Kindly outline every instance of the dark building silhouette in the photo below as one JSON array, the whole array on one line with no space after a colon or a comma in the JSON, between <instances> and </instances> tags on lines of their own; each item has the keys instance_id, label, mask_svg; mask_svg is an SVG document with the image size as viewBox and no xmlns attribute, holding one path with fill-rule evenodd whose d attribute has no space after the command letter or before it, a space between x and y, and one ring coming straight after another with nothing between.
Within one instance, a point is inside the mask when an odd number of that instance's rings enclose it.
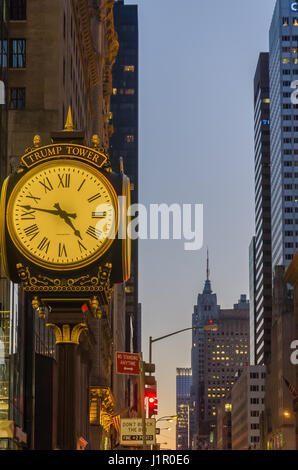
<instances>
[{"instance_id":1,"label":"dark building silhouette","mask_svg":"<svg viewBox=\"0 0 298 470\"><path fill-rule=\"evenodd\" d=\"M269 53L260 53L254 80L254 101L255 121L254 125L255 139L255 230L254 263L250 259L250 270L254 269L254 300L251 292L251 324L250 328L251 344L251 363L258 365L267 364L270 357L270 341L272 317L272 302L271 229L271 197L270 144L270 120L269 75ZM252 271L249 276L252 280Z\"/></svg>"},{"instance_id":2,"label":"dark building silhouette","mask_svg":"<svg viewBox=\"0 0 298 470\"><path fill-rule=\"evenodd\" d=\"M119 160L122 156L124 163L124 171L130 178L133 185L132 198L132 204L138 203L138 7L134 5L125 5L123 0L115 2L114 9L114 19L115 29L118 35L119 47L118 55L112 71L113 89L111 100L111 109L114 131L110 140L110 154L112 166L115 172L119 167ZM140 306L138 306L138 241L134 240L132 244L132 268L131 277L126 286L126 350L141 351L141 341L138 324L140 320Z\"/></svg>"}]
</instances>

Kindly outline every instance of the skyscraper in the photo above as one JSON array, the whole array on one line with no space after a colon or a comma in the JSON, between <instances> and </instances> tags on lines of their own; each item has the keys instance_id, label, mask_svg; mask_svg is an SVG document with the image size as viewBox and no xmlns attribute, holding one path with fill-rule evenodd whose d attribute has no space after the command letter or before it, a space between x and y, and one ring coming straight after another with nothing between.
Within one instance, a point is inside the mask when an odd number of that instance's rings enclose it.
<instances>
[{"instance_id":1,"label":"skyscraper","mask_svg":"<svg viewBox=\"0 0 298 470\"><path fill-rule=\"evenodd\" d=\"M194 426L191 430L192 447L196 449L206 449L215 446L216 437L217 407L222 399L229 394L234 383L235 372L246 366L249 360L249 304L245 295L241 295L239 302L235 304L233 309L221 309L217 302L217 295L212 293L209 275L209 264L207 260L207 277L204 288L203 293L198 295L198 299L192 319L192 326L198 328L193 331L192 358L192 372L193 376L191 393L194 404ZM216 324L217 330L212 329Z\"/></svg>"},{"instance_id":2,"label":"skyscraper","mask_svg":"<svg viewBox=\"0 0 298 470\"><path fill-rule=\"evenodd\" d=\"M270 356L270 344L272 309L272 278L271 255L271 207L270 152L270 125L269 70L269 53L260 53L254 79L254 122L255 144L255 229L254 246L250 246L250 283L252 291L250 293L251 306L250 318L251 364L267 364Z\"/></svg>"},{"instance_id":3,"label":"skyscraper","mask_svg":"<svg viewBox=\"0 0 298 470\"><path fill-rule=\"evenodd\" d=\"M125 173L129 176L133 187L131 204L138 203L138 9L137 5L125 5L123 0L118 0L114 6L114 15L115 27L120 45L118 55L112 71L113 89L111 99L111 115L114 129L110 141L110 156L113 169L119 168L119 158L123 158ZM132 245L132 262L131 277L126 286L126 350L132 350L138 353L141 349L141 340L139 332L140 310L138 303L138 240L133 240Z\"/></svg>"},{"instance_id":4,"label":"skyscraper","mask_svg":"<svg viewBox=\"0 0 298 470\"><path fill-rule=\"evenodd\" d=\"M270 44L269 61L270 109L270 146L271 168L271 197L272 269L277 265L289 265L298 246L298 173L296 169L298 165L298 105L291 102L291 96L293 91L292 82L298 78L298 13L296 4L288 0L277 0L270 29L269 40Z\"/></svg>"},{"instance_id":5,"label":"skyscraper","mask_svg":"<svg viewBox=\"0 0 298 470\"><path fill-rule=\"evenodd\" d=\"M176 412L177 416L176 431L176 450L186 450L191 449L190 434L190 425L192 413L191 392L192 373L190 368L176 368Z\"/></svg>"}]
</instances>

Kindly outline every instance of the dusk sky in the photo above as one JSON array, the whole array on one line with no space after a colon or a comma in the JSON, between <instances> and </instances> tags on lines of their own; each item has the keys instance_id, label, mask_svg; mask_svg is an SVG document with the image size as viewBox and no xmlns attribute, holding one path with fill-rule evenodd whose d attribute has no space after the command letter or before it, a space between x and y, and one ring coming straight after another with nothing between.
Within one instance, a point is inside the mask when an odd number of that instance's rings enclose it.
<instances>
[{"instance_id":1,"label":"dusk sky","mask_svg":"<svg viewBox=\"0 0 298 470\"><path fill-rule=\"evenodd\" d=\"M151 203L204 204L204 247L198 251L184 251L184 241L140 241L139 275L144 359L148 361L148 337L155 338L180 329L190 327L193 309L198 293L202 291L206 277L206 254L208 246L210 257L210 275L213 291L217 293L218 304L223 308L230 308L237 302L241 294L248 294L248 247L254 232L254 186L253 81L259 53L268 50L268 36L275 0L142 0L134 1L126 0L125 4L139 4L140 76L140 201L147 206ZM156 365L159 405L159 417L176 413L176 367L191 367L191 332L186 332L153 345L153 361ZM159 441L173 446L175 439L174 432L163 431ZM161 427L168 426L164 421Z\"/></svg>"}]
</instances>

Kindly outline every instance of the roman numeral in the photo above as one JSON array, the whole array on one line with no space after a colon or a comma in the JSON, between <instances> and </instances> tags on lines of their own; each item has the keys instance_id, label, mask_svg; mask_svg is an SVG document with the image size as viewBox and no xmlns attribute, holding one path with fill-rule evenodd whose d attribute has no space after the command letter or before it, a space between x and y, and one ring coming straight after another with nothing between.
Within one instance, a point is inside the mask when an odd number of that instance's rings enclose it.
<instances>
[{"instance_id":1,"label":"roman numeral","mask_svg":"<svg viewBox=\"0 0 298 470\"><path fill-rule=\"evenodd\" d=\"M78 240L79 247L80 249L81 254L82 252L82 250L87 251L87 248Z\"/></svg>"},{"instance_id":2,"label":"roman numeral","mask_svg":"<svg viewBox=\"0 0 298 470\"><path fill-rule=\"evenodd\" d=\"M44 182L40 181L38 182L44 187L45 191L46 194L48 191L52 191L53 189L53 188L50 181L48 177L47 177L42 181Z\"/></svg>"},{"instance_id":3,"label":"roman numeral","mask_svg":"<svg viewBox=\"0 0 298 470\"><path fill-rule=\"evenodd\" d=\"M103 212L92 212L92 218L105 218L107 216L107 212L105 211Z\"/></svg>"},{"instance_id":4,"label":"roman numeral","mask_svg":"<svg viewBox=\"0 0 298 470\"><path fill-rule=\"evenodd\" d=\"M91 237L97 240L98 239L100 238L100 234L101 232L94 227L90 226L89 227L86 232L86 234L87 234Z\"/></svg>"},{"instance_id":5,"label":"roman numeral","mask_svg":"<svg viewBox=\"0 0 298 470\"><path fill-rule=\"evenodd\" d=\"M88 199L89 204L90 203L94 201L100 197L100 193L96 194Z\"/></svg>"},{"instance_id":6,"label":"roman numeral","mask_svg":"<svg viewBox=\"0 0 298 470\"><path fill-rule=\"evenodd\" d=\"M21 218L21 220L35 220L35 212L37 211L32 210L30 211L22 209Z\"/></svg>"},{"instance_id":7,"label":"roman numeral","mask_svg":"<svg viewBox=\"0 0 298 470\"><path fill-rule=\"evenodd\" d=\"M81 184L77 190L79 192L83 186L86 181L86 179L84 179Z\"/></svg>"},{"instance_id":8,"label":"roman numeral","mask_svg":"<svg viewBox=\"0 0 298 470\"><path fill-rule=\"evenodd\" d=\"M66 247L65 244L58 243L60 244L59 245L58 256L61 257L63 256L67 257Z\"/></svg>"},{"instance_id":9,"label":"roman numeral","mask_svg":"<svg viewBox=\"0 0 298 470\"><path fill-rule=\"evenodd\" d=\"M45 236L42 241L40 243L37 248L41 251L45 251L45 253L48 253L49 246L50 244L50 242Z\"/></svg>"},{"instance_id":10,"label":"roman numeral","mask_svg":"<svg viewBox=\"0 0 298 470\"><path fill-rule=\"evenodd\" d=\"M28 198L33 199L36 204L38 204L38 202L40 199L39 197L33 196L31 192L30 191L29 195L26 196L26 198Z\"/></svg>"},{"instance_id":11,"label":"roman numeral","mask_svg":"<svg viewBox=\"0 0 298 470\"><path fill-rule=\"evenodd\" d=\"M39 230L37 225L35 224L24 229L24 231L27 237L31 237L30 240L31 241L39 234Z\"/></svg>"},{"instance_id":12,"label":"roman numeral","mask_svg":"<svg viewBox=\"0 0 298 470\"><path fill-rule=\"evenodd\" d=\"M59 179L59 184L58 189L61 185L64 188L69 188L70 186L70 174L63 174L62 177L59 173L58 175Z\"/></svg>"}]
</instances>

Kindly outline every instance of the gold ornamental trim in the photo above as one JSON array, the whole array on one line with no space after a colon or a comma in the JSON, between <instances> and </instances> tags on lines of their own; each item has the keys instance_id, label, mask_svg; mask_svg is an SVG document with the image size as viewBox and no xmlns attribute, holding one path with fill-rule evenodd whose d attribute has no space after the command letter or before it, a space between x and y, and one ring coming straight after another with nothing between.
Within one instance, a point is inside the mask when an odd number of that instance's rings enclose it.
<instances>
[{"instance_id":1,"label":"gold ornamental trim","mask_svg":"<svg viewBox=\"0 0 298 470\"><path fill-rule=\"evenodd\" d=\"M22 162L27 168L31 168L34 166L43 162L59 158L79 159L89 164L91 163L101 169L107 161L107 156L98 150L77 144L65 143L58 143L36 148L27 153L21 158Z\"/></svg>"},{"instance_id":2,"label":"gold ornamental trim","mask_svg":"<svg viewBox=\"0 0 298 470\"><path fill-rule=\"evenodd\" d=\"M5 226L6 228L5 219L5 213L6 201L8 182L10 177L8 176L4 181L2 188L1 194L0 207L0 263L2 259L2 261L5 272L8 277L10 277L9 274L8 264L6 251L6 247Z\"/></svg>"},{"instance_id":3,"label":"gold ornamental trim","mask_svg":"<svg viewBox=\"0 0 298 470\"><path fill-rule=\"evenodd\" d=\"M56 324L52 323L47 323L46 326L54 333L56 340L56 344L62 344L60 343L69 344L79 344L80 335L84 332L88 332L88 327L86 323L81 323L74 325L64 324L60 326Z\"/></svg>"},{"instance_id":4,"label":"gold ornamental trim","mask_svg":"<svg viewBox=\"0 0 298 470\"><path fill-rule=\"evenodd\" d=\"M114 412L115 406L115 400L112 393L111 389L109 387L97 386L91 386L89 390L90 397L90 401L89 416L90 424L100 424L108 434L113 421Z\"/></svg>"},{"instance_id":5,"label":"gold ornamental trim","mask_svg":"<svg viewBox=\"0 0 298 470\"><path fill-rule=\"evenodd\" d=\"M112 289L110 285L110 277L112 266L110 263L106 263L104 267L100 266L98 272L97 276L86 275L75 278L62 279L54 278L40 274L36 276L32 276L28 267L24 267L21 263L16 266L20 280L22 283L24 291L33 293L34 292L50 292L54 293L61 292L97 292L110 299L111 297Z\"/></svg>"}]
</instances>

